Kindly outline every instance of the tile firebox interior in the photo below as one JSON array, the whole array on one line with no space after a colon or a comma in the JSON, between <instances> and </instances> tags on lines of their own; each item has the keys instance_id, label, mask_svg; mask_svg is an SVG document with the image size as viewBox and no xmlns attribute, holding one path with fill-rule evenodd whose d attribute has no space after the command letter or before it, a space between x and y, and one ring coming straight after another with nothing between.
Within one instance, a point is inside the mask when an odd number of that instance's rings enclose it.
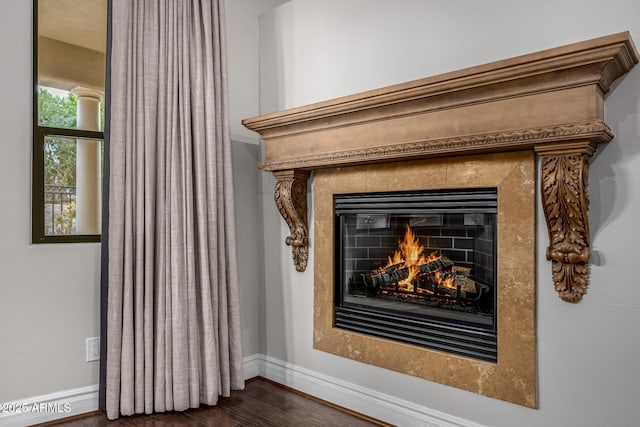
<instances>
[{"instance_id":1,"label":"tile firebox interior","mask_svg":"<svg viewBox=\"0 0 640 427\"><path fill-rule=\"evenodd\" d=\"M313 179L314 209L314 287L314 347L326 352L530 407L536 407L535 340L535 179L534 157L532 153L518 152L442 159L396 162L374 165L317 170ZM497 310L498 350L497 364L423 348L335 328L333 322L334 286L334 225L333 198L335 194L434 189L486 188L495 186L498 192L498 306Z\"/></svg>"}]
</instances>

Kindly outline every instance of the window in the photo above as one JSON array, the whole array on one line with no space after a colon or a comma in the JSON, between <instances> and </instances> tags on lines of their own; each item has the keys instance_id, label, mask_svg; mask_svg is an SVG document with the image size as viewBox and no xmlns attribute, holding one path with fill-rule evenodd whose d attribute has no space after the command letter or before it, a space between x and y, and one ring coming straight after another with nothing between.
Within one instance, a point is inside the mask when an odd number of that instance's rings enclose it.
<instances>
[{"instance_id":1,"label":"window","mask_svg":"<svg viewBox=\"0 0 640 427\"><path fill-rule=\"evenodd\" d=\"M104 101L107 18L107 0L34 0L33 10L34 20L33 57L34 61L32 199L32 243L69 242L96 242L100 241L103 150Z\"/></svg>"}]
</instances>

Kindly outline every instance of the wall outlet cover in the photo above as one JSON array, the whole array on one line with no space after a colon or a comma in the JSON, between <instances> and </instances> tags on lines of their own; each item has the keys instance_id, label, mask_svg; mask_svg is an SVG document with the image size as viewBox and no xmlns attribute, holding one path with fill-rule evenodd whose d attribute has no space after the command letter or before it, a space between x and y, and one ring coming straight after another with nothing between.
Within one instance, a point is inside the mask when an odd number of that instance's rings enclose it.
<instances>
[{"instance_id":1,"label":"wall outlet cover","mask_svg":"<svg viewBox=\"0 0 640 427\"><path fill-rule=\"evenodd\" d=\"M100 337L86 338L86 361L88 362L92 361L96 361L100 359Z\"/></svg>"}]
</instances>

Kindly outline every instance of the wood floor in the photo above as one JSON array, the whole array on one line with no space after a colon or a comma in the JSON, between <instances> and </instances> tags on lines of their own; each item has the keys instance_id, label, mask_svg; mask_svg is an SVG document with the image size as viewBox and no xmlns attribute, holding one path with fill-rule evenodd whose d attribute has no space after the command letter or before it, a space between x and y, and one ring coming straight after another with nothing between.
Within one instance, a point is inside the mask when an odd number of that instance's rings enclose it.
<instances>
[{"instance_id":1,"label":"wood floor","mask_svg":"<svg viewBox=\"0 0 640 427\"><path fill-rule=\"evenodd\" d=\"M247 383L245 390L232 392L231 397L221 399L216 406L202 408L181 412L143 416L123 417L115 421L108 421L103 412L86 417L54 423L47 423L46 425L81 427L106 426L149 426L158 427L188 426L192 427L209 426L214 427L267 426L326 427L330 426L341 427L377 426L386 424L370 422L280 387L262 379L256 379Z\"/></svg>"}]
</instances>

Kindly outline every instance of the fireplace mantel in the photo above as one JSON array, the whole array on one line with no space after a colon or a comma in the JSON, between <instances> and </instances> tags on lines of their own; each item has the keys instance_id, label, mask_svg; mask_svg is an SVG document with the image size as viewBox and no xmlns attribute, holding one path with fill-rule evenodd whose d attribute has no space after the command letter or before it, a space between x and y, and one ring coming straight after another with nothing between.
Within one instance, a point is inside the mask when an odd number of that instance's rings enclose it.
<instances>
[{"instance_id":1,"label":"fireplace mantel","mask_svg":"<svg viewBox=\"0 0 640 427\"><path fill-rule=\"evenodd\" d=\"M638 61L638 55L629 33L625 32L362 93L243 120L246 127L259 133L266 143L265 160L260 168L274 173L277 180L275 195L277 207L292 231L285 243L291 246L297 271L305 271L308 257L308 236L306 186L310 172L317 169L439 157L514 151L533 151L541 157L541 193L549 234L547 258L552 264L552 274L556 289L563 300L573 302L581 300L588 284L589 246L588 217L588 160L599 144L609 142L614 136L604 121L604 97L614 81L632 68Z\"/></svg>"}]
</instances>

